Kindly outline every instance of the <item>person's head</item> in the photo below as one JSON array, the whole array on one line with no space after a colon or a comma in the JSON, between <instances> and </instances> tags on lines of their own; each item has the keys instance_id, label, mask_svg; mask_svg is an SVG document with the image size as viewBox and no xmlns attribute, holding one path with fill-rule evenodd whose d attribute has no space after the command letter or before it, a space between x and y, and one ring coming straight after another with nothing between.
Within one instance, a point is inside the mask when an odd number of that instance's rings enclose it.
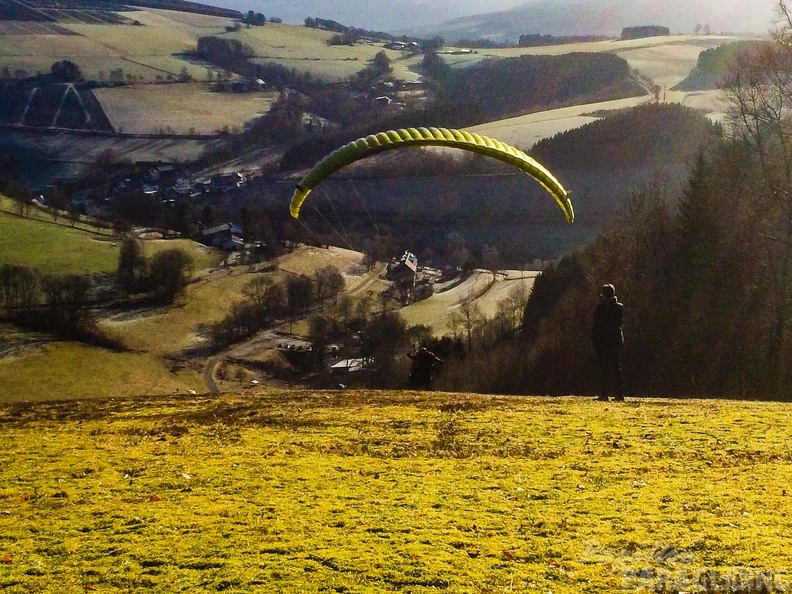
<instances>
[{"instance_id":1,"label":"person's head","mask_svg":"<svg viewBox=\"0 0 792 594\"><path fill-rule=\"evenodd\" d=\"M601 287L600 297L605 300L615 297L615 287L611 284L606 284Z\"/></svg>"}]
</instances>

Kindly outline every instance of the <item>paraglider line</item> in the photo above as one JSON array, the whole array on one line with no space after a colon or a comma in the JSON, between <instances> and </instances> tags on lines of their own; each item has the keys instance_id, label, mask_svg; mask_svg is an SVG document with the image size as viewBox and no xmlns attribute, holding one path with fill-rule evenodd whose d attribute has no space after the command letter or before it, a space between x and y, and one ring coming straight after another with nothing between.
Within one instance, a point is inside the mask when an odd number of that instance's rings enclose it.
<instances>
[{"instance_id":1,"label":"paraglider line","mask_svg":"<svg viewBox=\"0 0 792 594\"><path fill-rule=\"evenodd\" d=\"M339 230L314 204L310 204L309 207L331 228L335 231L346 244L349 249L354 249L351 244L348 238L344 232L339 232ZM300 217L298 221L305 226L307 230L308 228ZM311 232L314 236L318 235L312 231Z\"/></svg>"},{"instance_id":2,"label":"paraglider line","mask_svg":"<svg viewBox=\"0 0 792 594\"><path fill-rule=\"evenodd\" d=\"M372 216L364 201L360 195L352 179L350 179L350 184L356 196L363 207L371 222L377 234L378 239L382 239L380 231L376 222Z\"/></svg>"},{"instance_id":3,"label":"paraglider line","mask_svg":"<svg viewBox=\"0 0 792 594\"><path fill-rule=\"evenodd\" d=\"M321 188L322 193L327 199L332 209L339 226L341 233L342 239L346 242L349 249L354 249L351 244L342 222L335 207L334 203L331 197L327 191L323 188Z\"/></svg>"}]
</instances>

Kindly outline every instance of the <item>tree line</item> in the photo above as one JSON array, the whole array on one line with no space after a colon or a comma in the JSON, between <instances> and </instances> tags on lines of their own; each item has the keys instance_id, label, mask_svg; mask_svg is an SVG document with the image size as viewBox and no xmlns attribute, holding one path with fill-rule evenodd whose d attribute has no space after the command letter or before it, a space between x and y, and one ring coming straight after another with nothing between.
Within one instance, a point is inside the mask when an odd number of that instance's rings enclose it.
<instances>
[{"instance_id":1,"label":"tree line","mask_svg":"<svg viewBox=\"0 0 792 594\"><path fill-rule=\"evenodd\" d=\"M729 123L708 139L691 165L689 180L680 194L661 179L631 189L618 222L584 249L571 254L539 275L526 308L519 338L479 352L480 375L476 389L495 392L563 394L595 393L597 382L596 362L590 343L591 316L601 284L613 282L625 307L625 377L630 394L788 399L792 385L792 131L787 115L792 99L792 42L792 20L786 10L784 25L775 36L775 44L741 51L720 88L729 102Z\"/></svg>"},{"instance_id":2,"label":"tree line","mask_svg":"<svg viewBox=\"0 0 792 594\"><path fill-rule=\"evenodd\" d=\"M99 308L113 304L123 307L128 304L123 301L124 296L141 295L150 303L170 304L183 292L189 280L192 267L192 258L181 249L164 250L147 259L143 254L141 241L128 236L122 243L116 276L108 282L106 275L44 274L28 266L7 264L0 267L0 315L18 325L32 330L51 333L64 338L115 349L123 348L120 343L98 327L96 313Z\"/></svg>"}]
</instances>

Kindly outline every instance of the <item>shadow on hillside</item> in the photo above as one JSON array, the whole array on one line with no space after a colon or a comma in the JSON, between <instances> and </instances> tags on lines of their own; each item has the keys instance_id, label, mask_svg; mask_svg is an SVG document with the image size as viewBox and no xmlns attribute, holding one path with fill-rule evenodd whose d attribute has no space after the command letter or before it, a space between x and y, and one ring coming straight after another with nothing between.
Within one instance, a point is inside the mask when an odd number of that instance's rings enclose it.
<instances>
[{"instance_id":1,"label":"shadow on hillside","mask_svg":"<svg viewBox=\"0 0 792 594\"><path fill-rule=\"evenodd\" d=\"M147 397L12 403L0 406L0 426L18 427L41 423L113 421L155 422L157 426L151 433L170 432L169 427L175 424L254 426L308 427L323 425L322 421L310 415L311 410L367 406L371 407L410 406L420 409L450 412L484 410L504 406L504 398L432 392L394 391L284 391L274 392L246 392L244 396L234 395L217 396L213 395L167 395Z\"/></svg>"}]
</instances>

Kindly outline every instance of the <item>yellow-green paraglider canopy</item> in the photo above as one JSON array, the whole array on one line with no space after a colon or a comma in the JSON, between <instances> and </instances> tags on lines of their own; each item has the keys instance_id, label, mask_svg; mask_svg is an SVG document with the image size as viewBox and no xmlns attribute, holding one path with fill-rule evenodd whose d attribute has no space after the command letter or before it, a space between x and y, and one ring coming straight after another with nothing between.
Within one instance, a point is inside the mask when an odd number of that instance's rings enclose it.
<instances>
[{"instance_id":1,"label":"yellow-green paraglider canopy","mask_svg":"<svg viewBox=\"0 0 792 594\"><path fill-rule=\"evenodd\" d=\"M410 146L441 146L471 151L500 160L516 167L536 180L555 200L564 212L567 221L571 223L574 219L574 212L569 193L549 170L523 151L495 139L462 130L442 128L409 128L382 132L355 140L330 153L308 172L298 185L291 200L290 211L293 218L298 218L300 210L309 193L323 180L334 172L355 161L383 151Z\"/></svg>"}]
</instances>

